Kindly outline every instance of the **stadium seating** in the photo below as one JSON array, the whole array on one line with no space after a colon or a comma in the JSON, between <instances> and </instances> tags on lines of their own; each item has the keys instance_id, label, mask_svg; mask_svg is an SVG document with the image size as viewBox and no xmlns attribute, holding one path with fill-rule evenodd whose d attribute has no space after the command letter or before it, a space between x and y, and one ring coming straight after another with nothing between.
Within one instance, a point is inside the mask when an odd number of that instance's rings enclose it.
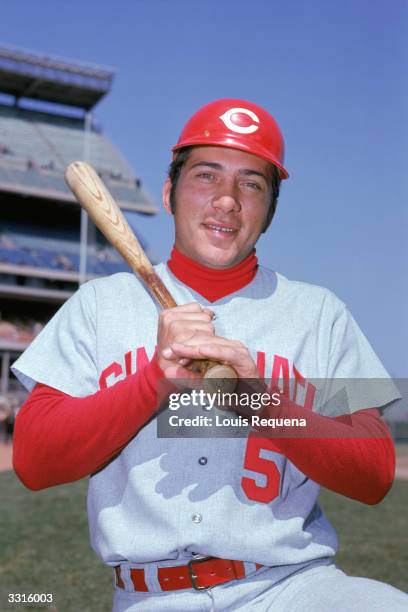
<instances>
[{"instance_id":1,"label":"stadium seating","mask_svg":"<svg viewBox=\"0 0 408 612\"><path fill-rule=\"evenodd\" d=\"M146 212L154 212L152 202L140 187L141 183L135 177L132 171L104 135L94 131L85 132L83 119L72 118L48 114L31 110L0 105L0 183L15 184L23 187L69 194L63 175L66 166L72 161L83 158L96 168L117 200L132 205L141 205Z\"/></svg>"},{"instance_id":2,"label":"stadium seating","mask_svg":"<svg viewBox=\"0 0 408 612\"><path fill-rule=\"evenodd\" d=\"M28 159L38 160L39 164L49 160L49 148L46 143L40 138L33 125L31 113L17 108L5 106L0 106L0 142L7 147L10 153L2 155L3 159L6 156L8 161L22 161L23 163Z\"/></svg>"},{"instance_id":3,"label":"stadium seating","mask_svg":"<svg viewBox=\"0 0 408 612\"><path fill-rule=\"evenodd\" d=\"M11 247L0 246L0 262L16 265L55 270L78 272L80 266L79 243L70 239L55 237L44 237L45 232L37 236L22 232L18 233L14 231L0 234L3 244L6 238ZM91 274L104 275L129 270L126 264L122 262L116 252L110 247L97 248L89 246L87 261L87 272Z\"/></svg>"}]
</instances>

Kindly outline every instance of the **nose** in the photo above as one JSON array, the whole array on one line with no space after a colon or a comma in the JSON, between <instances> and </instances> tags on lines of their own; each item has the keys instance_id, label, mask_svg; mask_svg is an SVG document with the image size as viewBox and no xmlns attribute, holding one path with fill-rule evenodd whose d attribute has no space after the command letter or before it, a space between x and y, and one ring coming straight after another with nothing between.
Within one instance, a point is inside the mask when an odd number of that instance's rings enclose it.
<instances>
[{"instance_id":1,"label":"nose","mask_svg":"<svg viewBox=\"0 0 408 612\"><path fill-rule=\"evenodd\" d=\"M235 186L233 182L223 181L213 199L212 203L213 207L225 213L235 211L239 211L241 208L239 201L238 194Z\"/></svg>"}]
</instances>

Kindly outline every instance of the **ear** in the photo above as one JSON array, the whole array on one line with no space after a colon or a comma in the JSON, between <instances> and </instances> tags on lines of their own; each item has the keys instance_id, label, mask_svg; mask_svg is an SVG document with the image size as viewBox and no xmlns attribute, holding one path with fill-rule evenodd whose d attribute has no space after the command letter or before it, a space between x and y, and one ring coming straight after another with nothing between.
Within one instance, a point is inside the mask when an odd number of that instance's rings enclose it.
<instances>
[{"instance_id":1,"label":"ear","mask_svg":"<svg viewBox=\"0 0 408 612\"><path fill-rule=\"evenodd\" d=\"M172 214L170 200L170 196L171 186L172 184L169 178L164 182L162 190L162 199L164 208L168 214Z\"/></svg>"}]
</instances>

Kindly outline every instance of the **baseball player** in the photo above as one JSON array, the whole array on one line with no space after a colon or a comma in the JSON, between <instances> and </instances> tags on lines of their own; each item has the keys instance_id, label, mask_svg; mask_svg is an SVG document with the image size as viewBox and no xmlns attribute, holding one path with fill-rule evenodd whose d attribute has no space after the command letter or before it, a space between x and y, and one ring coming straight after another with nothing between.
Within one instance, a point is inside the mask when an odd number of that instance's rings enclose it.
<instances>
[{"instance_id":1,"label":"baseball player","mask_svg":"<svg viewBox=\"0 0 408 612\"><path fill-rule=\"evenodd\" d=\"M273 218L281 180L289 177L284 165L284 144L278 125L267 111L248 101L222 98L203 107L187 122L173 151L174 157L163 190L164 207L174 218L175 244L168 262L155 268L180 305L160 313L139 281L125 272L87 282L59 311L14 365L14 373L31 392L15 423L14 466L24 484L34 490L89 477L88 509L91 543L98 556L115 571L114 611L270 611L274 612L408 610L408 596L393 587L370 579L346 576L333 562L337 546L336 533L317 503L320 485L370 505L380 502L391 486L394 473L394 448L378 409L397 398L399 394L343 302L324 288L290 280L258 264L254 246ZM261 410L262 422L243 424L244 436L226 436L212 432L206 436L158 435L158 421L176 413L173 403L180 394L179 380L193 376L188 368L192 360L207 358L233 366L241 382L256 384L271 398L274 387L281 393L278 404L268 400ZM191 390L190 415L203 415L208 405L193 406ZM378 385L356 384L367 379L382 381ZM301 422L307 422L306 435L299 434ZM217 416L234 414L216 407ZM326 381L321 389L316 380Z\"/></svg>"}]
</instances>

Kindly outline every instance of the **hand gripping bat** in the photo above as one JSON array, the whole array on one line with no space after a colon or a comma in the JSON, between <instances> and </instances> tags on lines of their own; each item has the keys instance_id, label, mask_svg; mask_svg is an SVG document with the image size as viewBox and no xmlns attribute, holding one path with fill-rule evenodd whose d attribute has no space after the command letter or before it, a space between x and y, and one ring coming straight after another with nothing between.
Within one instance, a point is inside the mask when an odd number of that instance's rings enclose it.
<instances>
[{"instance_id":1,"label":"hand gripping bat","mask_svg":"<svg viewBox=\"0 0 408 612\"><path fill-rule=\"evenodd\" d=\"M85 162L75 161L67 167L65 175L66 182L80 204L86 211L95 224L108 240L122 256L134 273L144 281L148 289L163 309L173 308L177 305L174 299L156 272L120 209L98 175L92 167ZM230 366L205 359L192 361L188 368L199 372L203 378L204 389L209 392L214 392L218 389L222 392L231 392L235 389L237 382L237 374Z\"/></svg>"}]
</instances>

